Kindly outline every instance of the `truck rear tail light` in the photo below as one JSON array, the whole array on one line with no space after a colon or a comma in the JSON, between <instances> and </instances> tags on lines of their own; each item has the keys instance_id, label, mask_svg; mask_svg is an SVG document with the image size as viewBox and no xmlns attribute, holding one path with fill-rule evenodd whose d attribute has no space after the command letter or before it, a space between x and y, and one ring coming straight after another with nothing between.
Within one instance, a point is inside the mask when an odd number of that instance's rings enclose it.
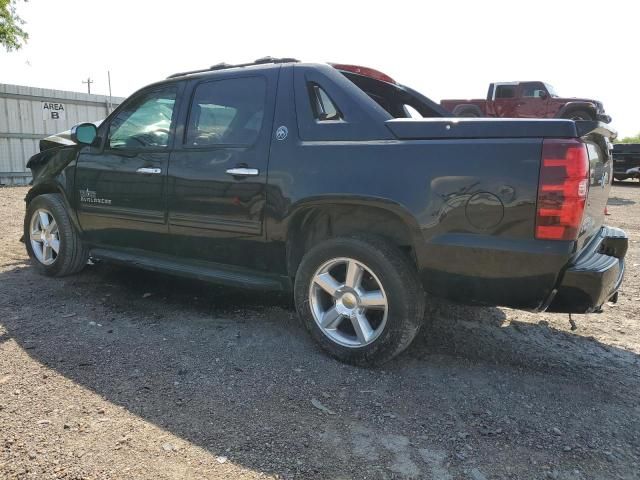
<instances>
[{"instance_id":1,"label":"truck rear tail light","mask_svg":"<svg viewBox=\"0 0 640 480\"><path fill-rule=\"evenodd\" d=\"M535 238L549 240L576 240L580 230L588 192L589 180L589 161L586 145L579 140L567 139L548 139L543 141L542 158L538 190Z\"/></svg>"},{"instance_id":2,"label":"truck rear tail light","mask_svg":"<svg viewBox=\"0 0 640 480\"><path fill-rule=\"evenodd\" d=\"M353 73L371 78L377 80L393 84L398 84L395 80L389 76L379 71L372 68L354 65L329 63L330 65L339 70L347 72Z\"/></svg>"}]
</instances>

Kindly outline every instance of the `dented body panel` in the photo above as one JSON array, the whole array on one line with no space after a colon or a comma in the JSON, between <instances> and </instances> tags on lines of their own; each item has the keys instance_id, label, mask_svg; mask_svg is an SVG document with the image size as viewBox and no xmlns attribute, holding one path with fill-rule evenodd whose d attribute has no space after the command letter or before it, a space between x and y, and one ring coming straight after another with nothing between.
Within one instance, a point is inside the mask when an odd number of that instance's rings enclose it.
<instances>
[{"instance_id":1,"label":"dented body panel","mask_svg":"<svg viewBox=\"0 0 640 480\"><path fill-rule=\"evenodd\" d=\"M337 70L327 65L283 64L200 73L170 79L136 93L175 84L178 92L168 147L160 151L112 150L105 141L112 121L131 100L124 102L98 129L98 139L94 144L45 150L32 159L35 192L42 185L56 185L78 218L78 229L97 257L229 284L266 288L288 288L303 254L315 243L332 237L362 233L376 234L392 241L413 259L427 292L464 303L542 310L548 307L562 284L563 274L602 227L602 216L595 213L608 193L611 176L602 174L611 165L602 124L581 126L569 120L397 119ZM534 239L537 194L542 145L544 138L580 138L594 135L593 179L602 192L593 196L592 222L577 241L543 241ZM190 118L189 100L201 82L249 77L263 77L267 94L263 126L254 144L191 148L185 144L185 128ZM321 87L339 107L342 119L323 122L314 117L308 95L310 83ZM228 169L253 167L258 173L251 177L229 175ZM158 171L157 175L139 174L140 169ZM596 297L612 296L616 289ZM588 304L586 311L600 306Z\"/></svg>"}]
</instances>

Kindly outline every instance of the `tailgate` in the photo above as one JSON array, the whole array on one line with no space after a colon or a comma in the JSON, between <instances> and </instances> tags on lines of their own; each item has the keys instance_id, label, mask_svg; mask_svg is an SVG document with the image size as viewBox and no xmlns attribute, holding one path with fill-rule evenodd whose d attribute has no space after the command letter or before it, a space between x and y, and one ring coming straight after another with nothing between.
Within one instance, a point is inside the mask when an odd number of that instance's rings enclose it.
<instances>
[{"instance_id":1,"label":"tailgate","mask_svg":"<svg viewBox=\"0 0 640 480\"><path fill-rule=\"evenodd\" d=\"M596 234L602 226L604 221L604 214L611 186L613 175L612 146L611 141L617 135L603 123L587 121L576 121L576 128L581 139L586 142L590 165L589 189L580 234L578 238L578 250Z\"/></svg>"},{"instance_id":2,"label":"tailgate","mask_svg":"<svg viewBox=\"0 0 640 480\"><path fill-rule=\"evenodd\" d=\"M627 170L640 167L640 144L616 144L613 151L614 173L622 175L627 174Z\"/></svg>"}]
</instances>

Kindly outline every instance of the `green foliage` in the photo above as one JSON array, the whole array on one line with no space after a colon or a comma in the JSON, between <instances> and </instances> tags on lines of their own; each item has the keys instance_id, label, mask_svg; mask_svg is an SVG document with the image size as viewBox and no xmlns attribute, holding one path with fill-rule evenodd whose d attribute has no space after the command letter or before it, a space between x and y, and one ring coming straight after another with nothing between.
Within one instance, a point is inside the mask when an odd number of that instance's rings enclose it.
<instances>
[{"instance_id":1,"label":"green foliage","mask_svg":"<svg viewBox=\"0 0 640 480\"><path fill-rule=\"evenodd\" d=\"M2 46L8 51L17 50L21 48L24 42L28 39L28 35L21 27L25 23L16 13L16 2L20 0L0 0L0 46Z\"/></svg>"},{"instance_id":2,"label":"green foliage","mask_svg":"<svg viewBox=\"0 0 640 480\"><path fill-rule=\"evenodd\" d=\"M621 139L617 139L615 143L640 143L640 134L639 132L636 136L630 137L626 137Z\"/></svg>"}]
</instances>

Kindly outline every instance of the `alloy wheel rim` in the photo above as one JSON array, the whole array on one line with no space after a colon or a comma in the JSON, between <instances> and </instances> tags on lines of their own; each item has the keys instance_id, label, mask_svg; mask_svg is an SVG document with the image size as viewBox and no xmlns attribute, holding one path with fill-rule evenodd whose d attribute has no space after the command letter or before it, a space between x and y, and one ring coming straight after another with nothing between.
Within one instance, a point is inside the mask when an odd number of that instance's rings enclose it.
<instances>
[{"instance_id":1,"label":"alloy wheel rim","mask_svg":"<svg viewBox=\"0 0 640 480\"><path fill-rule=\"evenodd\" d=\"M30 241L33 253L38 261L44 265L52 265L56 260L58 256L60 248L60 237L57 223L51 212L45 209L37 209L32 215L30 223Z\"/></svg>"},{"instance_id":2,"label":"alloy wheel rim","mask_svg":"<svg viewBox=\"0 0 640 480\"><path fill-rule=\"evenodd\" d=\"M313 275L309 291L309 303L314 320L323 333L334 342L346 347L353 348L365 347L375 341L384 331L388 314L388 301L382 283L372 270L361 262L351 258L341 257L329 260L319 267Z\"/></svg>"}]
</instances>

